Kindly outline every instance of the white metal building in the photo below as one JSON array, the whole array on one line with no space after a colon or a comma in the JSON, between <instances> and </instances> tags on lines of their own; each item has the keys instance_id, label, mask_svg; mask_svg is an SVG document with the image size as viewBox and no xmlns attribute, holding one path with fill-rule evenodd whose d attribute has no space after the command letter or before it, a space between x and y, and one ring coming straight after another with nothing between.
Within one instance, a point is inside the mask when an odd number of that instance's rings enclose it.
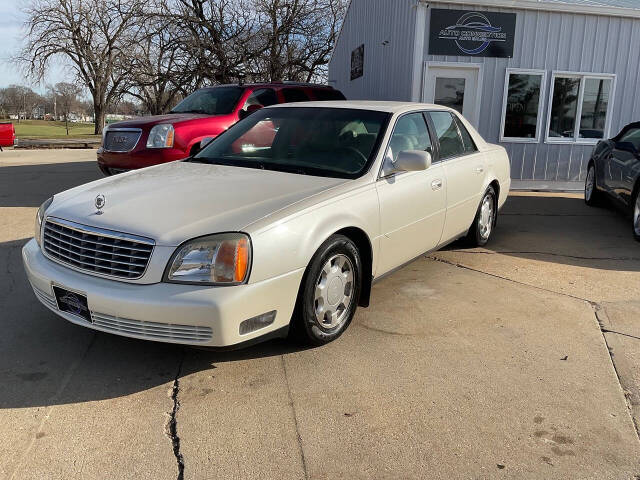
<instances>
[{"instance_id":1,"label":"white metal building","mask_svg":"<svg viewBox=\"0 0 640 480\"><path fill-rule=\"evenodd\" d=\"M598 138L614 136L626 123L640 120L640 0L583 0L539 1L480 0L470 3L456 0L442 1L408 0L351 0L329 67L329 82L351 99L409 100L445 104L461 111L477 128L488 142L503 144L510 154L513 179L552 182L583 182L589 156Z\"/></svg>"}]
</instances>

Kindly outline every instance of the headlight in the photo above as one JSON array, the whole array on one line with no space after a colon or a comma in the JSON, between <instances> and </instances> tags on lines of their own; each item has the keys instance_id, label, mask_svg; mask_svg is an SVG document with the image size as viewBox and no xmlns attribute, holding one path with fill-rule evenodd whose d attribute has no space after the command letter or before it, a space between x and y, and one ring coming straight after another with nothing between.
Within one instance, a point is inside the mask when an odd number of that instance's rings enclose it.
<instances>
[{"instance_id":1,"label":"headlight","mask_svg":"<svg viewBox=\"0 0 640 480\"><path fill-rule=\"evenodd\" d=\"M170 124L161 124L153 126L149 134L146 146L148 148L169 148L173 146L174 140L174 127Z\"/></svg>"},{"instance_id":2,"label":"headlight","mask_svg":"<svg viewBox=\"0 0 640 480\"><path fill-rule=\"evenodd\" d=\"M35 221L35 231L34 236L38 244L41 245L41 237L42 223L44 219L45 212L53 201L53 196L44 202L38 209Z\"/></svg>"},{"instance_id":3,"label":"headlight","mask_svg":"<svg viewBox=\"0 0 640 480\"><path fill-rule=\"evenodd\" d=\"M245 282L248 275L251 259L251 246L249 237L245 234L239 233L226 233L201 237L187 242L178 248L169 263L165 278L169 282L179 282L208 285L236 285Z\"/></svg>"}]
</instances>

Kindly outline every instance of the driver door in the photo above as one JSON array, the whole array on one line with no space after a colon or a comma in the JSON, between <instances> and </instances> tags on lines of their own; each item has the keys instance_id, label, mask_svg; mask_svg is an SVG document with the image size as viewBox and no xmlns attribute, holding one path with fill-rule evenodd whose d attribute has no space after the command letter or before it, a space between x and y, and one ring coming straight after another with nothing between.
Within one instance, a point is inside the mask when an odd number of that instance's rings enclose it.
<instances>
[{"instance_id":1,"label":"driver door","mask_svg":"<svg viewBox=\"0 0 640 480\"><path fill-rule=\"evenodd\" d=\"M396 173L386 176L380 176L376 184L380 207L380 253L376 275L385 273L436 247L439 243L444 226L446 207L446 181L442 165L435 162L430 168L422 171ZM432 151L431 137L423 114L418 112L403 115L396 122L385 156L384 162L389 162L396 158L400 151L409 150L417 150Z\"/></svg>"},{"instance_id":2,"label":"driver door","mask_svg":"<svg viewBox=\"0 0 640 480\"><path fill-rule=\"evenodd\" d=\"M627 132L616 142L614 142L613 148L607 161L609 170L611 177L608 181L610 189L614 196L626 205L631 204L631 197L633 189L637 166L639 162L640 150L640 129L633 128Z\"/></svg>"}]
</instances>

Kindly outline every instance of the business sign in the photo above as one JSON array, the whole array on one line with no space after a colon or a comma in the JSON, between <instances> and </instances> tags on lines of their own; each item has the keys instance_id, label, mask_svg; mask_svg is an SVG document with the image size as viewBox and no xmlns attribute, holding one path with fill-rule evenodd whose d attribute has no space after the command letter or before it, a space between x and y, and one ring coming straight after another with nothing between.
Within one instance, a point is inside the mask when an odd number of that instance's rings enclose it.
<instances>
[{"instance_id":1,"label":"business sign","mask_svg":"<svg viewBox=\"0 0 640 480\"><path fill-rule=\"evenodd\" d=\"M515 13L480 12L464 10L432 9L431 14L429 44L429 55L493 57L511 58L513 54L516 17Z\"/></svg>"},{"instance_id":2,"label":"business sign","mask_svg":"<svg viewBox=\"0 0 640 480\"><path fill-rule=\"evenodd\" d=\"M351 66L350 79L353 80L362 76L363 76L364 60L364 43L351 52Z\"/></svg>"}]
</instances>

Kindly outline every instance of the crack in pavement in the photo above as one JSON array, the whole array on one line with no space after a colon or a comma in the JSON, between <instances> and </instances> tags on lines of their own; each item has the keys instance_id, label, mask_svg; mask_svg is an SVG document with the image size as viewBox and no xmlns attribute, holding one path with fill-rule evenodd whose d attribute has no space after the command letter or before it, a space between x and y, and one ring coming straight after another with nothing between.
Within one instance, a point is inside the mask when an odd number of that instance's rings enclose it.
<instances>
[{"instance_id":1,"label":"crack in pavement","mask_svg":"<svg viewBox=\"0 0 640 480\"><path fill-rule=\"evenodd\" d=\"M606 309L597 302L590 302L593 309L596 320L600 330L614 371L623 395L624 400L638 439L640 442L640 425L637 423L634 414L634 406L639 400L635 394L628 388L622 380L623 376L619 372L621 366L616 363L614 356L614 348L610 344L605 333L620 333L618 332L612 332L606 327L610 322L606 313ZM635 392L635 385L632 387Z\"/></svg>"},{"instance_id":2,"label":"crack in pavement","mask_svg":"<svg viewBox=\"0 0 640 480\"><path fill-rule=\"evenodd\" d=\"M281 363L283 370L285 378L290 407L291 405L293 419L297 437L297 441L302 464L303 471L305 480L308 480L309 478L305 454L304 451L301 436L297 419L297 414L289 381L284 355L281 355Z\"/></svg>"},{"instance_id":3,"label":"crack in pavement","mask_svg":"<svg viewBox=\"0 0 640 480\"><path fill-rule=\"evenodd\" d=\"M570 294L557 291L530 284L492 273L487 272L455 262L429 255L425 258L434 261L443 263L455 267L464 269L489 276L524 286L551 293L571 298L592 304L593 302L588 299Z\"/></svg>"},{"instance_id":4,"label":"crack in pavement","mask_svg":"<svg viewBox=\"0 0 640 480\"><path fill-rule=\"evenodd\" d=\"M596 322L600 331L619 386L621 390L633 426L638 440L640 441L640 426L636 421L633 414L633 406L636 400L627 396L632 393L627 389L622 381L619 371L619 366L614 358L613 348L610 346L605 334L609 332L617 334L626 335L620 332L610 331L605 325L609 324L606 318L606 311L602 305L595 301L569 294L548 289L534 285L529 284L505 277L487 272L443 259L431 256L427 256L428 259L489 276L524 286L585 302L590 305L594 312Z\"/></svg>"},{"instance_id":5,"label":"crack in pavement","mask_svg":"<svg viewBox=\"0 0 640 480\"><path fill-rule=\"evenodd\" d=\"M186 353L185 348L183 348L177 371L171 388L169 391L171 399L173 403L172 409L169 415L169 418L165 426L165 433L171 441L172 445L173 453L176 459L178 473L177 476L177 480L184 480L184 459L180 449L180 438L177 432L177 421L176 417L180 404L178 398L180 387L179 382Z\"/></svg>"},{"instance_id":6,"label":"crack in pavement","mask_svg":"<svg viewBox=\"0 0 640 480\"><path fill-rule=\"evenodd\" d=\"M568 258L584 260L601 260L624 261L640 261L640 257L594 257L580 256L557 253L538 251L481 251L459 250L449 250L458 253L491 255L502 254L529 254L544 255Z\"/></svg>"}]
</instances>

